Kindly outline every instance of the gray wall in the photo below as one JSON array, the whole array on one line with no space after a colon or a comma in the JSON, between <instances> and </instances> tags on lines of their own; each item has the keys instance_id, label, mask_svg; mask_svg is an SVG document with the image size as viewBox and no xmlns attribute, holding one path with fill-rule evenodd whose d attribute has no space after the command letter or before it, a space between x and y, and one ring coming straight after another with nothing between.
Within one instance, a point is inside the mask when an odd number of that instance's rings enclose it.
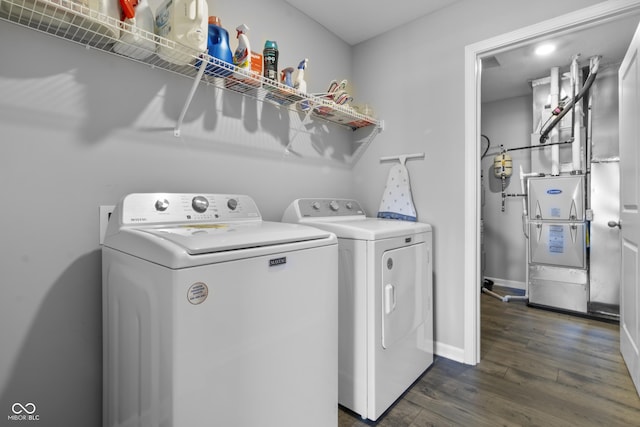
<instances>
[{"instance_id":1,"label":"gray wall","mask_svg":"<svg viewBox=\"0 0 640 427\"><path fill-rule=\"evenodd\" d=\"M492 145L482 161L484 203L482 207L484 239L486 258L484 276L490 278L498 284L525 289L525 280L526 258L522 219L523 209L521 197L507 197L503 213L502 208L502 181L494 175L493 167L494 157L501 152L501 145L506 149L526 146L530 145L532 129L532 96L524 96L510 99L481 104L482 114L481 121L482 133L490 139ZM506 193L517 194L522 193L519 175L520 166L526 174L531 171L531 154L529 150L508 152L513 161L513 176L506 179Z\"/></svg>"},{"instance_id":2,"label":"gray wall","mask_svg":"<svg viewBox=\"0 0 640 427\"><path fill-rule=\"evenodd\" d=\"M413 189L413 195L420 221L431 223L434 227L434 301L436 350L438 354L463 361L464 335L464 273L462 268L464 244L464 52L465 46L598 3L590 0L553 1L463 0L433 14L419 18L409 24L356 46L353 52L353 70L361 93L366 93L379 116L385 120L386 130L376 138L354 169L355 192L368 211L376 213L390 165L379 163L379 157L403 153L426 152L426 160L408 162ZM386 58L392 58L389 64L383 63Z\"/></svg>"},{"instance_id":3,"label":"gray wall","mask_svg":"<svg viewBox=\"0 0 640 427\"><path fill-rule=\"evenodd\" d=\"M350 168L346 161L352 131L323 125L305 128L293 142L291 155L284 150L301 123L297 113L287 114L272 106L202 85L188 113L181 138L173 137L173 127L192 83L185 78L0 21L0 123L2 146L0 173L2 238L0 312L0 425L6 424L13 402L34 402L42 426L100 426L101 420L102 355L101 344L101 255L98 237L98 205L114 204L127 193L155 191L241 193L254 197L265 219L278 221L287 205L296 197L354 197ZM259 52L266 37L279 41L281 67L295 64L309 56L308 88L313 92L324 89L332 78L352 79L349 46L280 0L253 2L248 22ZM216 1L216 12L230 31L245 20L247 10L229 1ZM273 25L279 19L288 25ZM318 39L322 44L311 49Z\"/></svg>"},{"instance_id":4,"label":"gray wall","mask_svg":"<svg viewBox=\"0 0 640 427\"><path fill-rule=\"evenodd\" d=\"M386 123L386 130L377 137L353 169L347 163L351 135L332 126L316 125L296 138L291 155L284 153L301 117L209 87L201 87L188 114L181 138L174 138L172 129L192 82L181 77L0 22L0 125L3 150L0 159L2 244L0 298L4 304L0 317L0 420L5 421L13 402L34 402L37 406L41 425L101 425L101 341L100 248L98 242L98 205L112 204L129 192L176 191L245 193L255 198L266 220L278 220L288 203L297 196L355 197L361 200L369 213L375 214L390 165L378 163L379 156L424 151L426 160L409 162L415 200L421 221L432 223L435 231L435 303L437 352L461 361L463 349L463 205L463 160L464 46L598 2L585 0L520 2L516 6L512 0L463 1L401 28L351 48L281 0L251 1L251 7L227 0L216 0L210 9L230 31L244 21L252 28L250 37L258 51L266 38L278 40L281 53L280 66L295 65L301 58L310 57L308 80L310 93L324 90L331 78L352 80L356 101L367 102Z\"/></svg>"}]
</instances>

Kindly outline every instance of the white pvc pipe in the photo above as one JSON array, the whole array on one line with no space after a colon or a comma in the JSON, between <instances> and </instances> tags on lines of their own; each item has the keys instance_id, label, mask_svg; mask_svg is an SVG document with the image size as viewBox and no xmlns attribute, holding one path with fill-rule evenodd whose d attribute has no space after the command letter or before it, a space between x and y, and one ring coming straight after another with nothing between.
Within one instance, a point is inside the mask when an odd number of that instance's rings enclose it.
<instances>
[{"instance_id":1,"label":"white pvc pipe","mask_svg":"<svg viewBox=\"0 0 640 427\"><path fill-rule=\"evenodd\" d=\"M560 103L560 76L559 67L551 67L550 84L550 100L551 108L554 109ZM551 146L551 175L555 176L559 175L559 162L560 164L559 148L558 144ZM550 142L559 142L559 126L555 126L550 133Z\"/></svg>"},{"instance_id":2,"label":"white pvc pipe","mask_svg":"<svg viewBox=\"0 0 640 427\"><path fill-rule=\"evenodd\" d=\"M574 104L573 110L574 109L573 116L575 119L573 125L573 141L571 145L572 153L572 171L581 171L581 157L582 133L583 118L582 115L583 111L581 102L579 101ZM577 94L581 88L581 84L579 76L579 68L576 54L572 60L570 73L571 75L571 82L574 94Z\"/></svg>"},{"instance_id":3,"label":"white pvc pipe","mask_svg":"<svg viewBox=\"0 0 640 427\"><path fill-rule=\"evenodd\" d=\"M489 288L482 287L482 292L494 297L502 301L503 302L508 302L508 299L507 299L501 295L494 292L488 289Z\"/></svg>"},{"instance_id":4,"label":"white pvc pipe","mask_svg":"<svg viewBox=\"0 0 640 427\"><path fill-rule=\"evenodd\" d=\"M528 192L526 191L525 180L527 177L536 175L533 173L529 173L525 174L523 171L522 166L520 166L520 173L521 189L522 193L526 195L523 199L523 213L522 217L523 233L525 237L525 298L523 299L528 299L529 271L529 246L528 225L528 211L527 207L528 199ZM509 300L507 298L507 303Z\"/></svg>"}]
</instances>

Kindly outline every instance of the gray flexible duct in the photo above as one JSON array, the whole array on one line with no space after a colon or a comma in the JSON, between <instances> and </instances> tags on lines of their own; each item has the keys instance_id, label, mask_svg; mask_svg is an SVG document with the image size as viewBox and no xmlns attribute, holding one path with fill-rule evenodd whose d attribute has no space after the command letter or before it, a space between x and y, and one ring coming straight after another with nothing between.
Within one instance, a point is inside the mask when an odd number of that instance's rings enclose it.
<instances>
[{"instance_id":1,"label":"gray flexible duct","mask_svg":"<svg viewBox=\"0 0 640 427\"><path fill-rule=\"evenodd\" d=\"M540 144L544 144L548 138L550 132L573 107L588 91L595 80L598 71L599 65L599 57L594 63L592 67L585 83L575 98L572 99L565 107L541 133L539 140Z\"/></svg>"}]
</instances>

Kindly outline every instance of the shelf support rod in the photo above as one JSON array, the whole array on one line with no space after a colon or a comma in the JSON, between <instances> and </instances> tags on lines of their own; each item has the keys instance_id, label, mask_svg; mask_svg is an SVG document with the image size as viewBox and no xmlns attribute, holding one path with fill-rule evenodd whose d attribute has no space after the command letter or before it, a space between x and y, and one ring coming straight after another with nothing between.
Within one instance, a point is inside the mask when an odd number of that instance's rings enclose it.
<instances>
[{"instance_id":1,"label":"shelf support rod","mask_svg":"<svg viewBox=\"0 0 640 427\"><path fill-rule=\"evenodd\" d=\"M351 159L351 163L353 164L357 163L367 147L368 147L375 137L383 130L383 126L375 126L371 131L367 138L362 142L360 142L358 146L354 152Z\"/></svg>"},{"instance_id":2,"label":"shelf support rod","mask_svg":"<svg viewBox=\"0 0 640 427\"><path fill-rule=\"evenodd\" d=\"M305 114L300 124L295 131L295 133L290 137L290 141L284 151L288 151L293 144L293 143L302 130L303 127L308 123L313 109L312 110L311 106Z\"/></svg>"},{"instance_id":3,"label":"shelf support rod","mask_svg":"<svg viewBox=\"0 0 640 427\"><path fill-rule=\"evenodd\" d=\"M187 111L193 98L198 85L201 80L209 60L202 59L198 72L195 78L192 86L177 122L176 126L174 129L174 136L179 137L181 133L181 128Z\"/></svg>"}]
</instances>

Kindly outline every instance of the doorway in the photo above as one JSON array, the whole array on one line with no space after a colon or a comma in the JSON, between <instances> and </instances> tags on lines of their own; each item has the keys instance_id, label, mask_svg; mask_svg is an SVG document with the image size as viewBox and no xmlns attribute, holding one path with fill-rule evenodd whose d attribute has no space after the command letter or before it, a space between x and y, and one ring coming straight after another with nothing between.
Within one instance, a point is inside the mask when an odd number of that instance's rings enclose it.
<instances>
[{"instance_id":1,"label":"doorway","mask_svg":"<svg viewBox=\"0 0 640 427\"><path fill-rule=\"evenodd\" d=\"M640 15L640 3L628 1L611 1L600 4L529 27L472 45L466 47L465 54L465 229L465 311L468 315L465 319L465 363L474 365L480 361L480 291L481 269L480 233L481 201L480 191L481 123L481 86L482 60L507 51L518 49L544 39L561 36L632 16Z\"/></svg>"}]
</instances>

